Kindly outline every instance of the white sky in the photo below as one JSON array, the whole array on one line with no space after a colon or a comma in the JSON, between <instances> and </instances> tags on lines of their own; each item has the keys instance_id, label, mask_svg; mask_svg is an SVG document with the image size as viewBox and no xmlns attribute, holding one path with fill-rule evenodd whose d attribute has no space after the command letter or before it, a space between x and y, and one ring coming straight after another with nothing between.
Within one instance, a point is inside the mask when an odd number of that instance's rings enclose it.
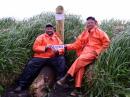
<instances>
[{"instance_id":1,"label":"white sky","mask_svg":"<svg viewBox=\"0 0 130 97\"><path fill-rule=\"evenodd\" d=\"M64 6L66 14L67 13L71 13L79 15L81 15L83 19L84 19L89 16L93 16L98 20L109 19L113 18L117 19L130 20L130 12L129 14L130 6L130 0L0 0L0 18L5 17L13 17L20 20L26 18L31 17L35 15L37 15L45 11L50 11L55 12L55 8L59 5L60 5Z\"/></svg>"}]
</instances>

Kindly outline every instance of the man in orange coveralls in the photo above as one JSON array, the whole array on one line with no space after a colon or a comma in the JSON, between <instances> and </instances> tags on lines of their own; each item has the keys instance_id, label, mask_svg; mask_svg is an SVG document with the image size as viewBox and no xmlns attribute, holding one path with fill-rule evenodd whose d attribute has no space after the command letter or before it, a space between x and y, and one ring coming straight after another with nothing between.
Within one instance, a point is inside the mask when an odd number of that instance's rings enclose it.
<instances>
[{"instance_id":1,"label":"man in orange coveralls","mask_svg":"<svg viewBox=\"0 0 130 97\"><path fill-rule=\"evenodd\" d=\"M55 35L54 28L51 24L47 24L45 28L45 33L40 35L40 36L37 37L34 43L33 47L34 55L33 57L28 63L24 69L23 72L20 77L18 81L17 82L17 86L14 91L17 92L18 92L27 88L32 82L36 77L42 68L46 64L52 65L56 71L57 75L59 79L63 77L65 74L65 59L63 55L63 49L57 49L50 47L53 45L58 45L63 44L61 40Z\"/></svg>"},{"instance_id":2,"label":"man in orange coveralls","mask_svg":"<svg viewBox=\"0 0 130 97\"><path fill-rule=\"evenodd\" d=\"M58 81L57 80L57 84L62 85L64 84L67 79L71 76L71 77L75 77L75 87L76 89L71 93L71 96L76 96L76 92L75 90L79 90L81 88L81 84L84 72L85 72L85 67L90 64L96 59L99 54L109 47L110 40L109 39L109 38L106 33L97 27L97 22L94 17L88 17L86 23L86 29L80 34L82 35L79 35L77 39L74 43L70 44L66 44L67 50L74 50L78 51L77 53L78 57L71 66L68 71L66 75Z\"/></svg>"}]
</instances>

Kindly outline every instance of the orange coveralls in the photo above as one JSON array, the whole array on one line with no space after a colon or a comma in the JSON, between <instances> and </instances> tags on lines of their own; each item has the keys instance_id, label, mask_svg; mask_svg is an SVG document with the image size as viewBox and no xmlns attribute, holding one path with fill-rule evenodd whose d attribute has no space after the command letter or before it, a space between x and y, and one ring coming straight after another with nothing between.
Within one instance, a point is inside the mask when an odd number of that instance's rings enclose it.
<instances>
[{"instance_id":1,"label":"orange coveralls","mask_svg":"<svg viewBox=\"0 0 130 97\"><path fill-rule=\"evenodd\" d=\"M101 30L97 27L96 26L89 32L86 30L79 35L77 39L74 43L70 44L67 44L67 50L74 50L78 51L77 56L78 54L78 57L74 62L70 68L67 73L71 75L72 77L75 76L75 87L81 87L81 84L84 72L85 72L85 67L89 64L93 62L101 52L105 50L105 49L109 47L110 40L106 33Z\"/></svg>"},{"instance_id":2,"label":"orange coveralls","mask_svg":"<svg viewBox=\"0 0 130 97\"><path fill-rule=\"evenodd\" d=\"M57 35L56 36L54 32L53 36L49 36L49 35L45 33L37 37L35 41L33 46L34 56L32 57L45 58L51 58L55 56L54 52L50 49L48 49L45 53L45 47L48 45L57 45L64 44L62 42ZM62 49L60 49L58 50L60 55L64 53Z\"/></svg>"}]
</instances>

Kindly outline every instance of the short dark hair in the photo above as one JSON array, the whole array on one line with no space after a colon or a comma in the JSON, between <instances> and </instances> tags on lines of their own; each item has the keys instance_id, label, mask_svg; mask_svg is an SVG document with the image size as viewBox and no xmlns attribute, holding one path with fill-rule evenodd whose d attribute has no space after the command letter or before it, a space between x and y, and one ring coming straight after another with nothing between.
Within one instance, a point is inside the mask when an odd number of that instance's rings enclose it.
<instances>
[{"instance_id":1,"label":"short dark hair","mask_svg":"<svg viewBox=\"0 0 130 97\"><path fill-rule=\"evenodd\" d=\"M91 20L89 19L96 21L95 17L90 16L85 20Z\"/></svg>"},{"instance_id":2,"label":"short dark hair","mask_svg":"<svg viewBox=\"0 0 130 97\"><path fill-rule=\"evenodd\" d=\"M53 28L55 27L51 24L49 23L44 27L53 27Z\"/></svg>"}]
</instances>

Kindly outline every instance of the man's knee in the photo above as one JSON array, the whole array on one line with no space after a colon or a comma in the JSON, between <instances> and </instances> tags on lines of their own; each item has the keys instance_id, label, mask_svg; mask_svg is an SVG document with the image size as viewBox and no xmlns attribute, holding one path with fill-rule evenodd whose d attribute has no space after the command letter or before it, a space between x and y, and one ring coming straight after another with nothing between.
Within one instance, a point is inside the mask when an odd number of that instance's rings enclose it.
<instances>
[{"instance_id":1,"label":"man's knee","mask_svg":"<svg viewBox=\"0 0 130 97\"><path fill-rule=\"evenodd\" d=\"M27 65L31 67L37 68L36 67L38 68L42 66L40 65L43 65L45 63L46 59L38 58L32 58L28 63Z\"/></svg>"},{"instance_id":2,"label":"man's knee","mask_svg":"<svg viewBox=\"0 0 130 97\"><path fill-rule=\"evenodd\" d=\"M61 61L65 62L65 57L64 56L60 56L59 55L58 60Z\"/></svg>"},{"instance_id":3,"label":"man's knee","mask_svg":"<svg viewBox=\"0 0 130 97\"><path fill-rule=\"evenodd\" d=\"M58 65L58 66L62 68L63 66L64 68L66 64L64 56L59 56L57 60L58 62L57 61Z\"/></svg>"}]
</instances>

